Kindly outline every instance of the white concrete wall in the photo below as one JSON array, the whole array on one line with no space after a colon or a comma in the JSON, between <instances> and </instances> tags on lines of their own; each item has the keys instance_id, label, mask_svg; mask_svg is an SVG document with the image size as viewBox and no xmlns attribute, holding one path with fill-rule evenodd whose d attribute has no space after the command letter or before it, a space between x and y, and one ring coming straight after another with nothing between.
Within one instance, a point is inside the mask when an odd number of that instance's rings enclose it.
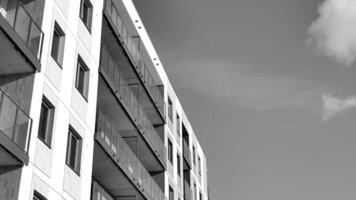
<instances>
[{"instance_id":1,"label":"white concrete wall","mask_svg":"<svg viewBox=\"0 0 356 200\"><path fill-rule=\"evenodd\" d=\"M73 1L69 0L46 0L42 30L45 35L41 60L42 68L41 72L35 74L35 78L30 115L33 120L29 154L30 158L29 165L23 168L19 196L20 200L32 199L33 191L36 190L49 199L60 200L64 199L69 200L86 200L90 199L93 151L93 138L95 127L96 104L99 60L103 0L91 0L93 7L93 17L91 34L79 18L80 0ZM50 148L37 138L38 127L41 104L43 94L54 105L55 111L51 146ZM68 132L69 125L73 127L82 138L81 161L80 175L77 174L65 164ZM78 54L80 54L90 71L89 80L89 91L87 101L81 96L75 87L75 78ZM60 68L50 55L51 49L54 24L55 20L65 33L65 44L62 68Z\"/></svg>"}]
</instances>

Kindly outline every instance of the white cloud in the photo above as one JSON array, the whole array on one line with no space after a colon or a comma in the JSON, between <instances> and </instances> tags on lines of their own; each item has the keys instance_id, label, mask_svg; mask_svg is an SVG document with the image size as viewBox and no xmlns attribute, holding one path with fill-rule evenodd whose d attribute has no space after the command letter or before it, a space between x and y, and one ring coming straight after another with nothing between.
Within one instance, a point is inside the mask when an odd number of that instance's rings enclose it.
<instances>
[{"instance_id":1,"label":"white cloud","mask_svg":"<svg viewBox=\"0 0 356 200\"><path fill-rule=\"evenodd\" d=\"M308 30L309 38L308 42L313 46L314 46L323 54L335 60L340 63L347 65L351 65L355 61L356 57L356 0L325 0L319 7L318 11L319 13L319 18L311 24Z\"/></svg>"},{"instance_id":2,"label":"white cloud","mask_svg":"<svg viewBox=\"0 0 356 200\"><path fill-rule=\"evenodd\" d=\"M347 98L342 99L337 97L334 97L328 94L324 94L323 96L322 94L323 108L323 114L322 118L323 120L327 120L335 116L336 115L346 111L347 110L354 108L356 108L356 96L352 96Z\"/></svg>"}]
</instances>

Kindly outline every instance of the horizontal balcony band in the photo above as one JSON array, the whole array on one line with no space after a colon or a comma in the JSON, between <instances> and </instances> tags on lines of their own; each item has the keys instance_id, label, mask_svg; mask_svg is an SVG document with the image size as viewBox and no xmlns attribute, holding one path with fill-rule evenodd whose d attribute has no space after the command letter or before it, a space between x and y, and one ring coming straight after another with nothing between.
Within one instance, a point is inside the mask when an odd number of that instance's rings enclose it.
<instances>
[{"instance_id":1,"label":"horizontal balcony band","mask_svg":"<svg viewBox=\"0 0 356 200\"><path fill-rule=\"evenodd\" d=\"M31 133L32 124L32 120L21 107L8 96L4 91L0 89L0 144L10 153L24 164L27 165L28 163L28 158L29 140Z\"/></svg>"},{"instance_id":2,"label":"horizontal balcony band","mask_svg":"<svg viewBox=\"0 0 356 200\"><path fill-rule=\"evenodd\" d=\"M118 99L127 112L129 116L143 137L156 155L158 159L161 163L164 168L166 168L166 156L167 152L166 148L162 139L158 134L153 125L145 113L142 107L135 96L131 90L123 77L114 65L108 64L112 62L104 62L104 59L101 59L100 68L99 70L104 79L112 90L114 91L115 95Z\"/></svg>"},{"instance_id":3,"label":"horizontal balcony band","mask_svg":"<svg viewBox=\"0 0 356 200\"><path fill-rule=\"evenodd\" d=\"M41 68L40 60L41 58L44 34L40 27L27 11L22 3L17 0L12 1L8 1L7 7L1 7L0 3L0 25L2 29L7 35L15 44L25 56L38 72Z\"/></svg>"},{"instance_id":4,"label":"horizontal balcony band","mask_svg":"<svg viewBox=\"0 0 356 200\"><path fill-rule=\"evenodd\" d=\"M139 37L130 35L130 34L119 13L118 9L114 4L112 0L105 0L105 4L104 13L109 23L113 29L117 37L125 50L133 65L135 71L146 91L151 100L153 101L156 108L159 112L160 116L165 124L165 119L166 105L163 96L159 90L160 85L156 83L148 68L145 60L142 55L140 46L143 46L141 39Z\"/></svg>"},{"instance_id":5,"label":"horizontal balcony band","mask_svg":"<svg viewBox=\"0 0 356 200\"><path fill-rule=\"evenodd\" d=\"M113 159L118 162L123 166L123 170L140 192L145 196L149 196L151 200L165 200L165 195L146 169L136 155L131 149L124 139L121 137L119 131L107 121L104 115L99 112L98 113L96 128L96 135L95 137Z\"/></svg>"}]
</instances>

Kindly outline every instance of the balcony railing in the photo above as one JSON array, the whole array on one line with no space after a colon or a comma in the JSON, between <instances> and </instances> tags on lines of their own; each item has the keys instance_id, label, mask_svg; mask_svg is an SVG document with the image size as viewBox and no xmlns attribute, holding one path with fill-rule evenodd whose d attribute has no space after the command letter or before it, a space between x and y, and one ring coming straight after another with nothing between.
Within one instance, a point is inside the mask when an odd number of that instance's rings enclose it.
<instances>
[{"instance_id":1,"label":"balcony railing","mask_svg":"<svg viewBox=\"0 0 356 200\"><path fill-rule=\"evenodd\" d=\"M4 134L12 141L22 150L27 153L28 152L29 144L30 132L32 124L32 119L22 110L20 106L15 103L5 92L0 89L0 133Z\"/></svg>"},{"instance_id":2,"label":"balcony railing","mask_svg":"<svg viewBox=\"0 0 356 200\"><path fill-rule=\"evenodd\" d=\"M0 0L0 13L7 21L13 28L17 34L23 41L30 50L35 57L39 59L41 58L42 45L44 34L40 27L26 10L21 2L17 0L12 0L7 2L6 8L1 7L3 0Z\"/></svg>"},{"instance_id":3,"label":"balcony railing","mask_svg":"<svg viewBox=\"0 0 356 200\"><path fill-rule=\"evenodd\" d=\"M184 180L184 200L192 200L192 191L190 186L187 181L188 180Z\"/></svg>"},{"instance_id":4,"label":"balcony railing","mask_svg":"<svg viewBox=\"0 0 356 200\"><path fill-rule=\"evenodd\" d=\"M143 44L140 38L135 36L132 36L129 32L120 15L118 9L113 2L113 0L105 0L105 9L106 13L110 16L112 22L115 27L114 28L119 35L118 36L122 39L122 43L125 47L126 51L131 58L131 59L134 64L136 72L138 73L146 88L147 88L153 99L155 104L162 116L165 116L165 102L163 96L159 90L158 85L154 80L148 68L145 60L142 55L141 48L140 48Z\"/></svg>"},{"instance_id":5,"label":"balcony railing","mask_svg":"<svg viewBox=\"0 0 356 200\"><path fill-rule=\"evenodd\" d=\"M131 117L136 124L146 140L155 152L161 161L166 167L166 149L162 140L153 126L151 122L145 113L142 107L124 79L113 60L106 50L103 46L101 53L101 58L100 67L101 71L105 73L106 77L115 89L116 94L120 96L125 108L128 110Z\"/></svg>"},{"instance_id":6,"label":"balcony railing","mask_svg":"<svg viewBox=\"0 0 356 200\"><path fill-rule=\"evenodd\" d=\"M119 158L126 168L126 172L127 170L133 178L139 188L144 191L150 196L152 200L165 200L165 195L155 181L148 172L137 157L133 152L126 142L121 136L117 128L110 124L105 116L99 110L97 114L96 134L104 141L107 146L111 149L115 156Z\"/></svg>"},{"instance_id":7,"label":"balcony railing","mask_svg":"<svg viewBox=\"0 0 356 200\"><path fill-rule=\"evenodd\" d=\"M191 166L191 158L190 154L191 155L188 143L184 140L183 141L183 155L187 162L188 162L189 166Z\"/></svg>"}]
</instances>

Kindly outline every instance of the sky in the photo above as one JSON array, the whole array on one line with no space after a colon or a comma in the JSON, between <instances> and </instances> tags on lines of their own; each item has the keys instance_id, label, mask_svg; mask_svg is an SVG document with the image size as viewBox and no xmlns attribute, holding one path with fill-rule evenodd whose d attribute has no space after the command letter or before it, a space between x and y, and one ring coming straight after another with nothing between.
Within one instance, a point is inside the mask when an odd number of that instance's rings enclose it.
<instances>
[{"instance_id":1,"label":"sky","mask_svg":"<svg viewBox=\"0 0 356 200\"><path fill-rule=\"evenodd\" d=\"M150 0L133 0L172 83L207 157L211 200L233 199L238 200L354 200L356 196L356 78L356 11L356 1L351 0Z\"/></svg>"}]
</instances>

